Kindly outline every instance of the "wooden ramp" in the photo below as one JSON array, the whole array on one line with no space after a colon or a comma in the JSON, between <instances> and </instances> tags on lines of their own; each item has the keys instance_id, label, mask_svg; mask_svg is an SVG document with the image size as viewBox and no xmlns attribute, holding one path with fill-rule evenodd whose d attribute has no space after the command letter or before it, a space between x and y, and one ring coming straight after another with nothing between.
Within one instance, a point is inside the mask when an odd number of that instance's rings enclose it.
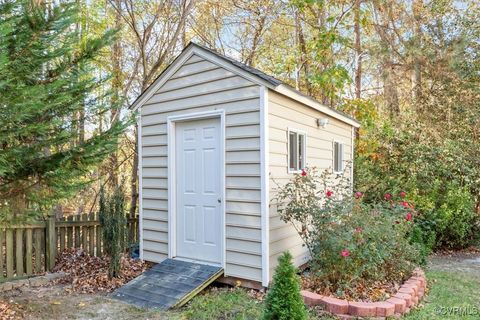
<instances>
[{"instance_id":1,"label":"wooden ramp","mask_svg":"<svg viewBox=\"0 0 480 320\"><path fill-rule=\"evenodd\" d=\"M146 308L168 309L174 307L179 307L183 305L219 277L223 275L223 268L195 263L169 259L166 259L145 272L125 285L119 288L111 294L112 297L119 300L139 307Z\"/></svg>"}]
</instances>

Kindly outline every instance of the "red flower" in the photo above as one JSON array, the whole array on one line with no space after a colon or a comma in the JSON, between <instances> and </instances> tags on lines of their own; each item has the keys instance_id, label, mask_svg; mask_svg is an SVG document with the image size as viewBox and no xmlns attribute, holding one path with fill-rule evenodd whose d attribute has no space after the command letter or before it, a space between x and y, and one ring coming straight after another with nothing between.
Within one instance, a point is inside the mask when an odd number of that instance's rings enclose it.
<instances>
[{"instance_id":1,"label":"red flower","mask_svg":"<svg viewBox=\"0 0 480 320\"><path fill-rule=\"evenodd\" d=\"M406 214L405 219L408 221L412 221L413 217L413 214L410 212Z\"/></svg>"},{"instance_id":2,"label":"red flower","mask_svg":"<svg viewBox=\"0 0 480 320\"><path fill-rule=\"evenodd\" d=\"M356 199L358 199L362 197L363 197L363 193L359 191L356 191L354 195Z\"/></svg>"},{"instance_id":3,"label":"red flower","mask_svg":"<svg viewBox=\"0 0 480 320\"><path fill-rule=\"evenodd\" d=\"M349 256L350 254L349 250L347 249L345 249L341 251L341 252L342 257L346 257L345 258Z\"/></svg>"},{"instance_id":4,"label":"red flower","mask_svg":"<svg viewBox=\"0 0 480 320\"><path fill-rule=\"evenodd\" d=\"M387 193L384 195L384 199L386 200L390 200L392 197L393 196L389 193Z\"/></svg>"},{"instance_id":5,"label":"red flower","mask_svg":"<svg viewBox=\"0 0 480 320\"><path fill-rule=\"evenodd\" d=\"M304 170L302 170L301 175L303 177L307 176L307 172Z\"/></svg>"},{"instance_id":6,"label":"red flower","mask_svg":"<svg viewBox=\"0 0 480 320\"><path fill-rule=\"evenodd\" d=\"M327 190L326 195L327 197L331 197L333 195L333 191L329 190Z\"/></svg>"},{"instance_id":7,"label":"red flower","mask_svg":"<svg viewBox=\"0 0 480 320\"><path fill-rule=\"evenodd\" d=\"M408 208L410 206L408 202L406 201L402 201L401 204L403 207Z\"/></svg>"},{"instance_id":8,"label":"red flower","mask_svg":"<svg viewBox=\"0 0 480 320\"><path fill-rule=\"evenodd\" d=\"M355 227L355 232L360 233L364 230L362 229L364 228L358 227L356 229Z\"/></svg>"},{"instance_id":9,"label":"red flower","mask_svg":"<svg viewBox=\"0 0 480 320\"><path fill-rule=\"evenodd\" d=\"M406 194L406 192L402 191L399 193L399 195L401 198L405 198Z\"/></svg>"}]
</instances>

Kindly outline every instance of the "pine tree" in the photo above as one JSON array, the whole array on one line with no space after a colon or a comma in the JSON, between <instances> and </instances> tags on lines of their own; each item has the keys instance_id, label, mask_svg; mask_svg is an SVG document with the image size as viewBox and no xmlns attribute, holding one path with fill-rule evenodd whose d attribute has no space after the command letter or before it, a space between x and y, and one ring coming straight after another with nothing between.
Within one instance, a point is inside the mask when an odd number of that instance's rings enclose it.
<instances>
[{"instance_id":1,"label":"pine tree","mask_svg":"<svg viewBox=\"0 0 480 320\"><path fill-rule=\"evenodd\" d=\"M97 130L94 122L99 116L116 107L102 102L110 101L108 92L100 93L109 80L94 69L93 62L114 39L116 31L110 30L97 37L85 37L79 42L78 30L75 26L79 19L77 2L48 2L25 0L8 0L0 2L0 220L10 220L20 214L45 212L59 201L69 197L90 182L88 176L117 146L118 137L123 133L127 125L127 121L116 121L108 130L102 131ZM91 129L85 133L85 127Z\"/></svg>"},{"instance_id":2,"label":"pine tree","mask_svg":"<svg viewBox=\"0 0 480 320\"><path fill-rule=\"evenodd\" d=\"M265 308L263 316L263 319L268 320L302 320L307 319L307 311L300 293L300 280L296 273L296 269L292 263L292 255L288 252L284 252L278 259L279 265L276 267L272 285L268 292L265 302Z\"/></svg>"}]
</instances>

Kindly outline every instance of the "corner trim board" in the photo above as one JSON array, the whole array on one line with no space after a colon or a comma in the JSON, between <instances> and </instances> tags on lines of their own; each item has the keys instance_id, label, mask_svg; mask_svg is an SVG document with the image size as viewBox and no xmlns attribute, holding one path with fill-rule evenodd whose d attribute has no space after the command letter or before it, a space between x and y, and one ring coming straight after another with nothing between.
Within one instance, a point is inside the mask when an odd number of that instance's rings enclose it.
<instances>
[{"instance_id":1,"label":"corner trim board","mask_svg":"<svg viewBox=\"0 0 480 320\"><path fill-rule=\"evenodd\" d=\"M260 142L261 164L261 225L262 247L262 285L267 288L268 286L270 278L269 261L269 212L269 142L268 100L268 88L264 86L260 86Z\"/></svg>"},{"instance_id":2,"label":"corner trim board","mask_svg":"<svg viewBox=\"0 0 480 320\"><path fill-rule=\"evenodd\" d=\"M138 224L139 230L139 255L141 260L144 260L143 247L143 182L142 149L142 119L141 112L139 112L138 118L139 116L137 131L138 136L137 143L138 169L137 167L138 190L139 196L138 195L139 207L139 215L138 220L139 226Z\"/></svg>"}]
</instances>

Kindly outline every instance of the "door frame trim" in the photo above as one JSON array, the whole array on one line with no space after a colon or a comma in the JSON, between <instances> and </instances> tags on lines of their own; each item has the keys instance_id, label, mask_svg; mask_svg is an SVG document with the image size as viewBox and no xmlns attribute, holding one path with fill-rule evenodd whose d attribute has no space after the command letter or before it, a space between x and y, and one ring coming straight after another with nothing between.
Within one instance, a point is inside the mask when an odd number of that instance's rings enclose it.
<instances>
[{"instance_id":1,"label":"door frame trim","mask_svg":"<svg viewBox=\"0 0 480 320\"><path fill-rule=\"evenodd\" d=\"M167 168L168 190L168 258L175 258L177 254L176 233L176 204L177 206L176 196L176 123L207 119L220 118L220 184L221 198L222 200L220 208L221 218L220 226L221 238L220 244L221 248L221 265L225 270L226 260L226 255L225 251L226 247L226 223L225 213L226 211L225 182L225 111L226 110L221 109L203 112L198 112L172 116L167 117L167 143L168 159ZM211 265L219 265L213 263Z\"/></svg>"}]
</instances>

